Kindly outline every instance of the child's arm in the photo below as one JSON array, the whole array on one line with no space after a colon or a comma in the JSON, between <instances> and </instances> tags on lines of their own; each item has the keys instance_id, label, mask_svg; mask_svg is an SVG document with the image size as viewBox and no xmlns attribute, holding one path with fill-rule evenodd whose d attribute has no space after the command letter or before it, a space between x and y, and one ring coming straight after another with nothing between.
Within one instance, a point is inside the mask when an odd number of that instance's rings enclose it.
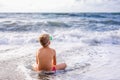
<instances>
[{"instance_id":1,"label":"child's arm","mask_svg":"<svg viewBox=\"0 0 120 80\"><path fill-rule=\"evenodd\" d=\"M36 53L36 62L38 71L40 71L39 62L39 58L40 60L39 55L39 49Z\"/></svg>"},{"instance_id":2,"label":"child's arm","mask_svg":"<svg viewBox=\"0 0 120 80\"><path fill-rule=\"evenodd\" d=\"M38 64L38 50L36 53L36 64Z\"/></svg>"},{"instance_id":3,"label":"child's arm","mask_svg":"<svg viewBox=\"0 0 120 80\"><path fill-rule=\"evenodd\" d=\"M54 52L53 63L53 65L56 65L56 52L57 51L53 50Z\"/></svg>"}]
</instances>

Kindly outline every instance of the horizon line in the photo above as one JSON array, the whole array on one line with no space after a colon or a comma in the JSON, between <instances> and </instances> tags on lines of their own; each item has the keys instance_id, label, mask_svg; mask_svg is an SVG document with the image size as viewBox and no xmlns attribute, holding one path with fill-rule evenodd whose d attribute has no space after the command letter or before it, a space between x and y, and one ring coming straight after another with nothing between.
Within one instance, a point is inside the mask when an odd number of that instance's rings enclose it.
<instances>
[{"instance_id":1,"label":"horizon line","mask_svg":"<svg viewBox=\"0 0 120 80\"><path fill-rule=\"evenodd\" d=\"M117 12L0 12L1 13L120 13L119 11Z\"/></svg>"}]
</instances>

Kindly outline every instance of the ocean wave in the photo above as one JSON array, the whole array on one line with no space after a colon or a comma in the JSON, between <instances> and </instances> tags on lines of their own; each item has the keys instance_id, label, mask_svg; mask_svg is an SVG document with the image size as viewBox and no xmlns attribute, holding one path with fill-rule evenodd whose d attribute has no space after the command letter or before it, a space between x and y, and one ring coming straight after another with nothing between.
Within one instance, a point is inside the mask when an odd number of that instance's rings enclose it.
<instances>
[{"instance_id":1,"label":"ocean wave","mask_svg":"<svg viewBox=\"0 0 120 80\"><path fill-rule=\"evenodd\" d=\"M114 14L92 13L56 13L52 14L48 13L44 14L37 13L35 14L0 14L2 17L2 15L6 18L0 18L0 44L14 44L18 45L22 44L26 44L30 43L33 44L37 43L37 42L36 38L40 35L37 35L45 32L52 34L54 38L54 41L71 42L82 43L90 45L109 44L114 44L112 45L118 44L118 45L120 44L119 39L120 41L119 34L120 36L119 30L120 32L120 23L119 14ZM116 19L112 18L115 17L118 16L118 18ZM107 18L104 18L100 16L104 16ZM101 18L97 18L97 17L101 17Z\"/></svg>"},{"instance_id":2,"label":"ocean wave","mask_svg":"<svg viewBox=\"0 0 120 80\"><path fill-rule=\"evenodd\" d=\"M110 15L119 15L119 13L117 14L111 13L44 13L41 15L45 16L49 16L50 19L50 16L57 17L85 17L92 18L90 17L96 18L107 18L109 16L106 17L107 14Z\"/></svg>"},{"instance_id":3,"label":"ocean wave","mask_svg":"<svg viewBox=\"0 0 120 80\"><path fill-rule=\"evenodd\" d=\"M84 43L88 45L92 45L95 46L100 45L104 44L102 45L107 44L116 45L120 45L120 30L111 31L103 32L95 32L87 31L89 32L83 31L78 30L80 29L73 29L75 30L70 30L62 32L59 34L57 34L61 31L56 31L58 32L54 35L56 39L56 40L65 42L80 43Z\"/></svg>"},{"instance_id":4,"label":"ocean wave","mask_svg":"<svg viewBox=\"0 0 120 80\"><path fill-rule=\"evenodd\" d=\"M107 31L116 30L120 29L120 22L116 21L96 21L92 20L88 21L84 20L78 21L70 21L66 22L60 21L24 21L26 20L22 21L9 21L11 20L7 21L1 22L0 27L0 31L13 31L17 32L24 31L28 31L32 32L32 31L34 32L48 29L49 31L52 30L62 28L72 28L70 27L77 28L75 27L80 28L85 30L98 31Z\"/></svg>"},{"instance_id":5,"label":"ocean wave","mask_svg":"<svg viewBox=\"0 0 120 80\"><path fill-rule=\"evenodd\" d=\"M120 13L0 13L0 17L3 18L7 18L5 17L10 18L18 18L27 19L25 18L32 19L30 18L35 19L44 19L53 18L68 17L83 17L87 18L85 17L90 18L118 18L119 20L120 14Z\"/></svg>"},{"instance_id":6,"label":"ocean wave","mask_svg":"<svg viewBox=\"0 0 120 80\"><path fill-rule=\"evenodd\" d=\"M120 22L118 21L110 20L106 20L108 21L100 21L99 23L107 24L114 25L120 25Z\"/></svg>"},{"instance_id":7,"label":"ocean wave","mask_svg":"<svg viewBox=\"0 0 120 80\"><path fill-rule=\"evenodd\" d=\"M107 25L120 25L120 21L110 20L100 21L94 20L90 20L89 23L99 23Z\"/></svg>"},{"instance_id":8,"label":"ocean wave","mask_svg":"<svg viewBox=\"0 0 120 80\"><path fill-rule=\"evenodd\" d=\"M80 44L81 43L89 45L94 45L92 46L96 45L107 44L116 45L120 45L120 30L109 31L105 32L95 32L87 31L83 31L79 28L80 29L76 28L72 29L72 28L70 29L58 29L60 30L55 29L55 31L49 31L33 32L35 33L31 32L11 32L13 33L9 32L10 33L6 32L8 33L1 32L0 39L0 44L5 45L12 44L17 45L32 44L37 44L38 42L38 38L41 33L48 33L53 36L53 42L59 42L78 43Z\"/></svg>"},{"instance_id":9,"label":"ocean wave","mask_svg":"<svg viewBox=\"0 0 120 80\"><path fill-rule=\"evenodd\" d=\"M94 46L107 44L114 45L120 45L120 31L119 33L120 30L118 30L114 31L104 32L100 33L102 32L98 33L99 32L92 34L95 35L81 40L83 41L81 42L88 44L89 45L93 45Z\"/></svg>"},{"instance_id":10,"label":"ocean wave","mask_svg":"<svg viewBox=\"0 0 120 80\"><path fill-rule=\"evenodd\" d=\"M34 32L39 32L43 30L49 30L53 31L54 29L67 28L72 28L70 27L75 28L80 28L87 31L91 30L92 31L109 31L116 30L120 29L120 21L119 16L120 18L119 14L96 13L53 13L53 14L48 13L38 14L40 13L32 14L28 13L30 14L25 13L27 14L14 14L10 13L12 14L0 14L0 16L7 16L4 18L0 18L0 31L9 31L22 32L20 31L25 32L25 31ZM104 15L107 18L103 18Z\"/></svg>"},{"instance_id":11,"label":"ocean wave","mask_svg":"<svg viewBox=\"0 0 120 80\"><path fill-rule=\"evenodd\" d=\"M37 39L40 34L30 33L24 33L20 32L22 33L18 32L19 33L13 32L6 32L8 33L1 32L0 35L1 33L0 38L0 45L21 45L30 44L34 44L38 42L38 39Z\"/></svg>"},{"instance_id":12,"label":"ocean wave","mask_svg":"<svg viewBox=\"0 0 120 80\"><path fill-rule=\"evenodd\" d=\"M117 36L113 38L112 37L100 39L91 39L83 40L83 42L88 44L89 45L95 46L100 45L108 44L115 45L120 45L120 37Z\"/></svg>"},{"instance_id":13,"label":"ocean wave","mask_svg":"<svg viewBox=\"0 0 120 80\"><path fill-rule=\"evenodd\" d=\"M30 21L26 20L5 20L7 21L2 21L0 27L0 31L20 31L18 32L23 31L41 31L41 28L43 30L44 29L49 28L60 27L64 27L62 28L66 27L70 27L70 25L64 22L58 21L38 21L40 20L36 21L38 20L33 21L35 20Z\"/></svg>"}]
</instances>

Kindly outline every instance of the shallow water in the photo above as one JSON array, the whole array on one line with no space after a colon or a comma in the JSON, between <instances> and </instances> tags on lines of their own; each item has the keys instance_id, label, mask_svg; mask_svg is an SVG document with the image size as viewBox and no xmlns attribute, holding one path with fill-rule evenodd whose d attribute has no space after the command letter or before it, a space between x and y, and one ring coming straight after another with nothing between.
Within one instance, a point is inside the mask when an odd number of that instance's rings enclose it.
<instances>
[{"instance_id":1,"label":"shallow water","mask_svg":"<svg viewBox=\"0 0 120 80\"><path fill-rule=\"evenodd\" d=\"M119 80L120 78L120 63L119 65L120 59L120 26L120 14L118 13L80 13L74 14L70 13L62 14L63 13L55 14L50 14L44 13L46 14L35 13L31 14L31 13L27 14L21 13L23 14L13 13L6 13L2 14L1 12L0 17L0 80ZM38 38L41 33L48 33L54 38L52 39L50 47L56 49L57 55L57 63L59 63L63 62L67 63L67 69L62 71L57 71L55 74L49 75L38 73L33 71L31 65L36 62L35 61L35 54L40 45L38 41Z\"/></svg>"}]
</instances>

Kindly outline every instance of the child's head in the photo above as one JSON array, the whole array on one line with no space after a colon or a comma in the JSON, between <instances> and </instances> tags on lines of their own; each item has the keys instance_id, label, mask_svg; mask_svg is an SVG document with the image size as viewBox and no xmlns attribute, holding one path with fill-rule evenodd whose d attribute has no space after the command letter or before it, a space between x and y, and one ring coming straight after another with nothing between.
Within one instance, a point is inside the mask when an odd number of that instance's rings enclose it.
<instances>
[{"instance_id":1,"label":"child's head","mask_svg":"<svg viewBox=\"0 0 120 80\"><path fill-rule=\"evenodd\" d=\"M40 43L43 47L47 47L50 43L50 38L49 34L42 34L39 38Z\"/></svg>"}]
</instances>

